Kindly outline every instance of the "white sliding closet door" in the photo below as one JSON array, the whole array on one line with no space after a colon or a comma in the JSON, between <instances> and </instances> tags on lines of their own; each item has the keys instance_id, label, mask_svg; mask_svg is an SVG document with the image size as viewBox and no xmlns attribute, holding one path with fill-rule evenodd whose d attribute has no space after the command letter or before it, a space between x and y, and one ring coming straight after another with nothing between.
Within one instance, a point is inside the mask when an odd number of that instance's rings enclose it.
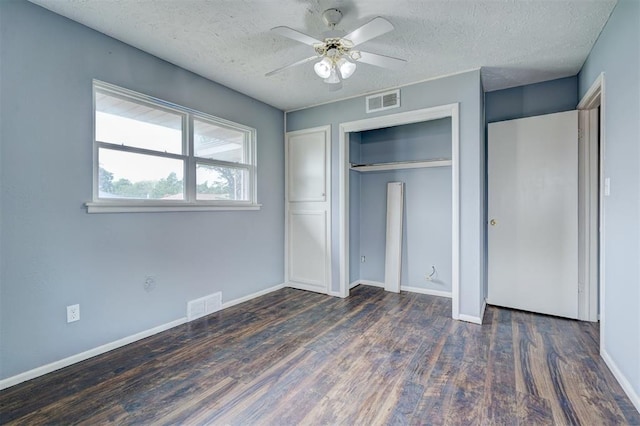
<instances>
[{"instance_id":1,"label":"white sliding closet door","mask_svg":"<svg viewBox=\"0 0 640 426\"><path fill-rule=\"evenodd\" d=\"M567 112L488 124L488 264L489 268L488 303L540 313L576 318L578 313L578 120L577 111Z\"/></svg>"},{"instance_id":2,"label":"white sliding closet door","mask_svg":"<svg viewBox=\"0 0 640 426\"><path fill-rule=\"evenodd\" d=\"M329 293L330 285L330 246L329 242L330 228L330 175L329 171L330 151L330 127L324 127L287 133L285 147L286 157L286 208L285 277L287 285L296 288L324 293Z\"/></svg>"}]
</instances>

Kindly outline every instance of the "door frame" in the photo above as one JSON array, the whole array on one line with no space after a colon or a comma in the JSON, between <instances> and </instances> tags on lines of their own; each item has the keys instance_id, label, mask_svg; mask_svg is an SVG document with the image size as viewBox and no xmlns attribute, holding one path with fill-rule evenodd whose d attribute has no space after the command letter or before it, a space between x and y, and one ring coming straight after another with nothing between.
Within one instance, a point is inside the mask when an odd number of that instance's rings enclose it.
<instances>
[{"instance_id":1,"label":"door frame","mask_svg":"<svg viewBox=\"0 0 640 426\"><path fill-rule=\"evenodd\" d=\"M606 286L605 279L605 247L604 243L605 229L604 191L605 173L604 167L605 151L605 74L601 73L592 84L577 106L577 110L588 110L600 107L599 134L598 170L591 170L592 175L584 177L591 180L596 172L599 172L598 187L599 200L598 207L599 219L598 224L599 230L590 233L590 238L598 238L597 245L599 254L597 262L598 268L597 280L591 279L587 281L586 293L590 295L597 294L599 299L600 341L600 351L603 352L605 339L604 336L605 329L604 324L606 317L604 299ZM598 313L588 309L587 311L590 318L598 318ZM590 138L589 135L585 135L586 140L592 143L594 138ZM591 188L592 194L597 188ZM589 306L587 297L587 307Z\"/></svg>"},{"instance_id":2,"label":"door frame","mask_svg":"<svg viewBox=\"0 0 640 426\"><path fill-rule=\"evenodd\" d=\"M325 201L327 207L325 215L326 225L325 238L327 262L325 271L326 281L325 294L332 294L332 252L331 248L332 222L331 218L332 214L331 184L332 180L331 171L331 125L327 125L317 127L288 132L285 133L284 148L285 171L284 200L285 207L284 228L284 280L285 286L290 286L289 265L289 218L290 214L289 197L289 137L309 133L323 132L325 135Z\"/></svg>"},{"instance_id":3,"label":"door frame","mask_svg":"<svg viewBox=\"0 0 640 426\"><path fill-rule=\"evenodd\" d=\"M599 134L599 111L595 109L584 109L578 110L579 116L578 130L579 138L579 203L578 214L579 236L579 281L578 304L578 320L596 322L598 318L598 278L597 274L598 250L598 227L597 220L598 216L599 185L598 181L599 157L598 148Z\"/></svg>"},{"instance_id":4,"label":"door frame","mask_svg":"<svg viewBox=\"0 0 640 426\"><path fill-rule=\"evenodd\" d=\"M452 174L452 269L452 319L460 319L459 290L460 226L459 189L459 102L445 105L353 121L339 124L339 213L339 293L339 297L347 297L349 293L349 174L350 167L349 154L349 133L435 120L445 118L451 118Z\"/></svg>"}]
</instances>

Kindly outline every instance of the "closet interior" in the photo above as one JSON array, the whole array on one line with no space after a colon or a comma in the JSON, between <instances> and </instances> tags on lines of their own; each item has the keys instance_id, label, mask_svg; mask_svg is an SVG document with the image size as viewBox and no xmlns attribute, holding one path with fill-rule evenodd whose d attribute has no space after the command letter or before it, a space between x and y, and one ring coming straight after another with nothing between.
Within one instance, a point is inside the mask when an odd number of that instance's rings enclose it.
<instances>
[{"instance_id":1,"label":"closet interior","mask_svg":"<svg viewBox=\"0 0 640 426\"><path fill-rule=\"evenodd\" d=\"M449 296L451 291L452 255L452 224L451 117L435 120L349 133L349 161L351 165L349 173L349 241L350 285L364 284L384 286L387 215L387 184L391 182L403 182L403 194L400 285L402 290L413 291Z\"/></svg>"}]
</instances>

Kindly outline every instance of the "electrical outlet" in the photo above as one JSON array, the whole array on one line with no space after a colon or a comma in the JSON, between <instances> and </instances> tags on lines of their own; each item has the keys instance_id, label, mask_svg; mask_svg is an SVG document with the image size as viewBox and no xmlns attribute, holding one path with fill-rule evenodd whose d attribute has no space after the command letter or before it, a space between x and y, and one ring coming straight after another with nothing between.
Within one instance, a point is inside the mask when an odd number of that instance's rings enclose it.
<instances>
[{"instance_id":1,"label":"electrical outlet","mask_svg":"<svg viewBox=\"0 0 640 426\"><path fill-rule=\"evenodd\" d=\"M77 304L73 305L67 306L67 323L75 322L76 321L80 320L80 311L79 304Z\"/></svg>"},{"instance_id":2,"label":"electrical outlet","mask_svg":"<svg viewBox=\"0 0 640 426\"><path fill-rule=\"evenodd\" d=\"M144 289L148 292L150 292L155 289L156 283L155 277L151 276L147 276L145 279L144 285Z\"/></svg>"}]
</instances>

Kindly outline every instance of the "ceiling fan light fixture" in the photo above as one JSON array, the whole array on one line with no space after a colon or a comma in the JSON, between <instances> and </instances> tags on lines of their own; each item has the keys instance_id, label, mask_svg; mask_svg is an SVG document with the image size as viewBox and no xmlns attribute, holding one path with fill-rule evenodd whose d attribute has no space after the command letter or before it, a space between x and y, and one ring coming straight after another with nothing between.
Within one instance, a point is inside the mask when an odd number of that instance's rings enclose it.
<instances>
[{"instance_id":1,"label":"ceiling fan light fixture","mask_svg":"<svg viewBox=\"0 0 640 426\"><path fill-rule=\"evenodd\" d=\"M334 65L331 69L329 77L325 78L323 82L330 84L336 84L341 82L339 75L335 66Z\"/></svg>"},{"instance_id":2,"label":"ceiling fan light fixture","mask_svg":"<svg viewBox=\"0 0 640 426\"><path fill-rule=\"evenodd\" d=\"M342 17L342 12L336 8L327 10L322 14L325 22L331 30L320 40L289 27L283 26L272 28L272 32L312 47L316 55L298 61L265 74L268 77L293 67L314 61L314 71L324 82L330 85L329 90L339 90L342 86L342 81L351 77L356 70L358 61L384 68L397 69L407 61L401 59L369 52L364 52L353 49L361 44L386 33L394 29L392 23L379 16L343 36L343 31L335 30L336 25Z\"/></svg>"},{"instance_id":3,"label":"ceiling fan light fixture","mask_svg":"<svg viewBox=\"0 0 640 426\"><path fill-rule=\"evenodd\" d=\"M317 75L321 78L326 79L330 78L332 70L332 62L326 57L314 65L314 70Z\"/></svg>"},{"instance_id":4,"label":"ceiling fan light fixture","mask_svg":"<svg viewBox=\"0 0 640 426\"><path fill-rule=\"evenodd\" d=\"M337 66L340 72L342 79L347 79L355 72L356 68L356 64L347 60L343 57L337 62Z\"/></svg>"}]
</instances>

